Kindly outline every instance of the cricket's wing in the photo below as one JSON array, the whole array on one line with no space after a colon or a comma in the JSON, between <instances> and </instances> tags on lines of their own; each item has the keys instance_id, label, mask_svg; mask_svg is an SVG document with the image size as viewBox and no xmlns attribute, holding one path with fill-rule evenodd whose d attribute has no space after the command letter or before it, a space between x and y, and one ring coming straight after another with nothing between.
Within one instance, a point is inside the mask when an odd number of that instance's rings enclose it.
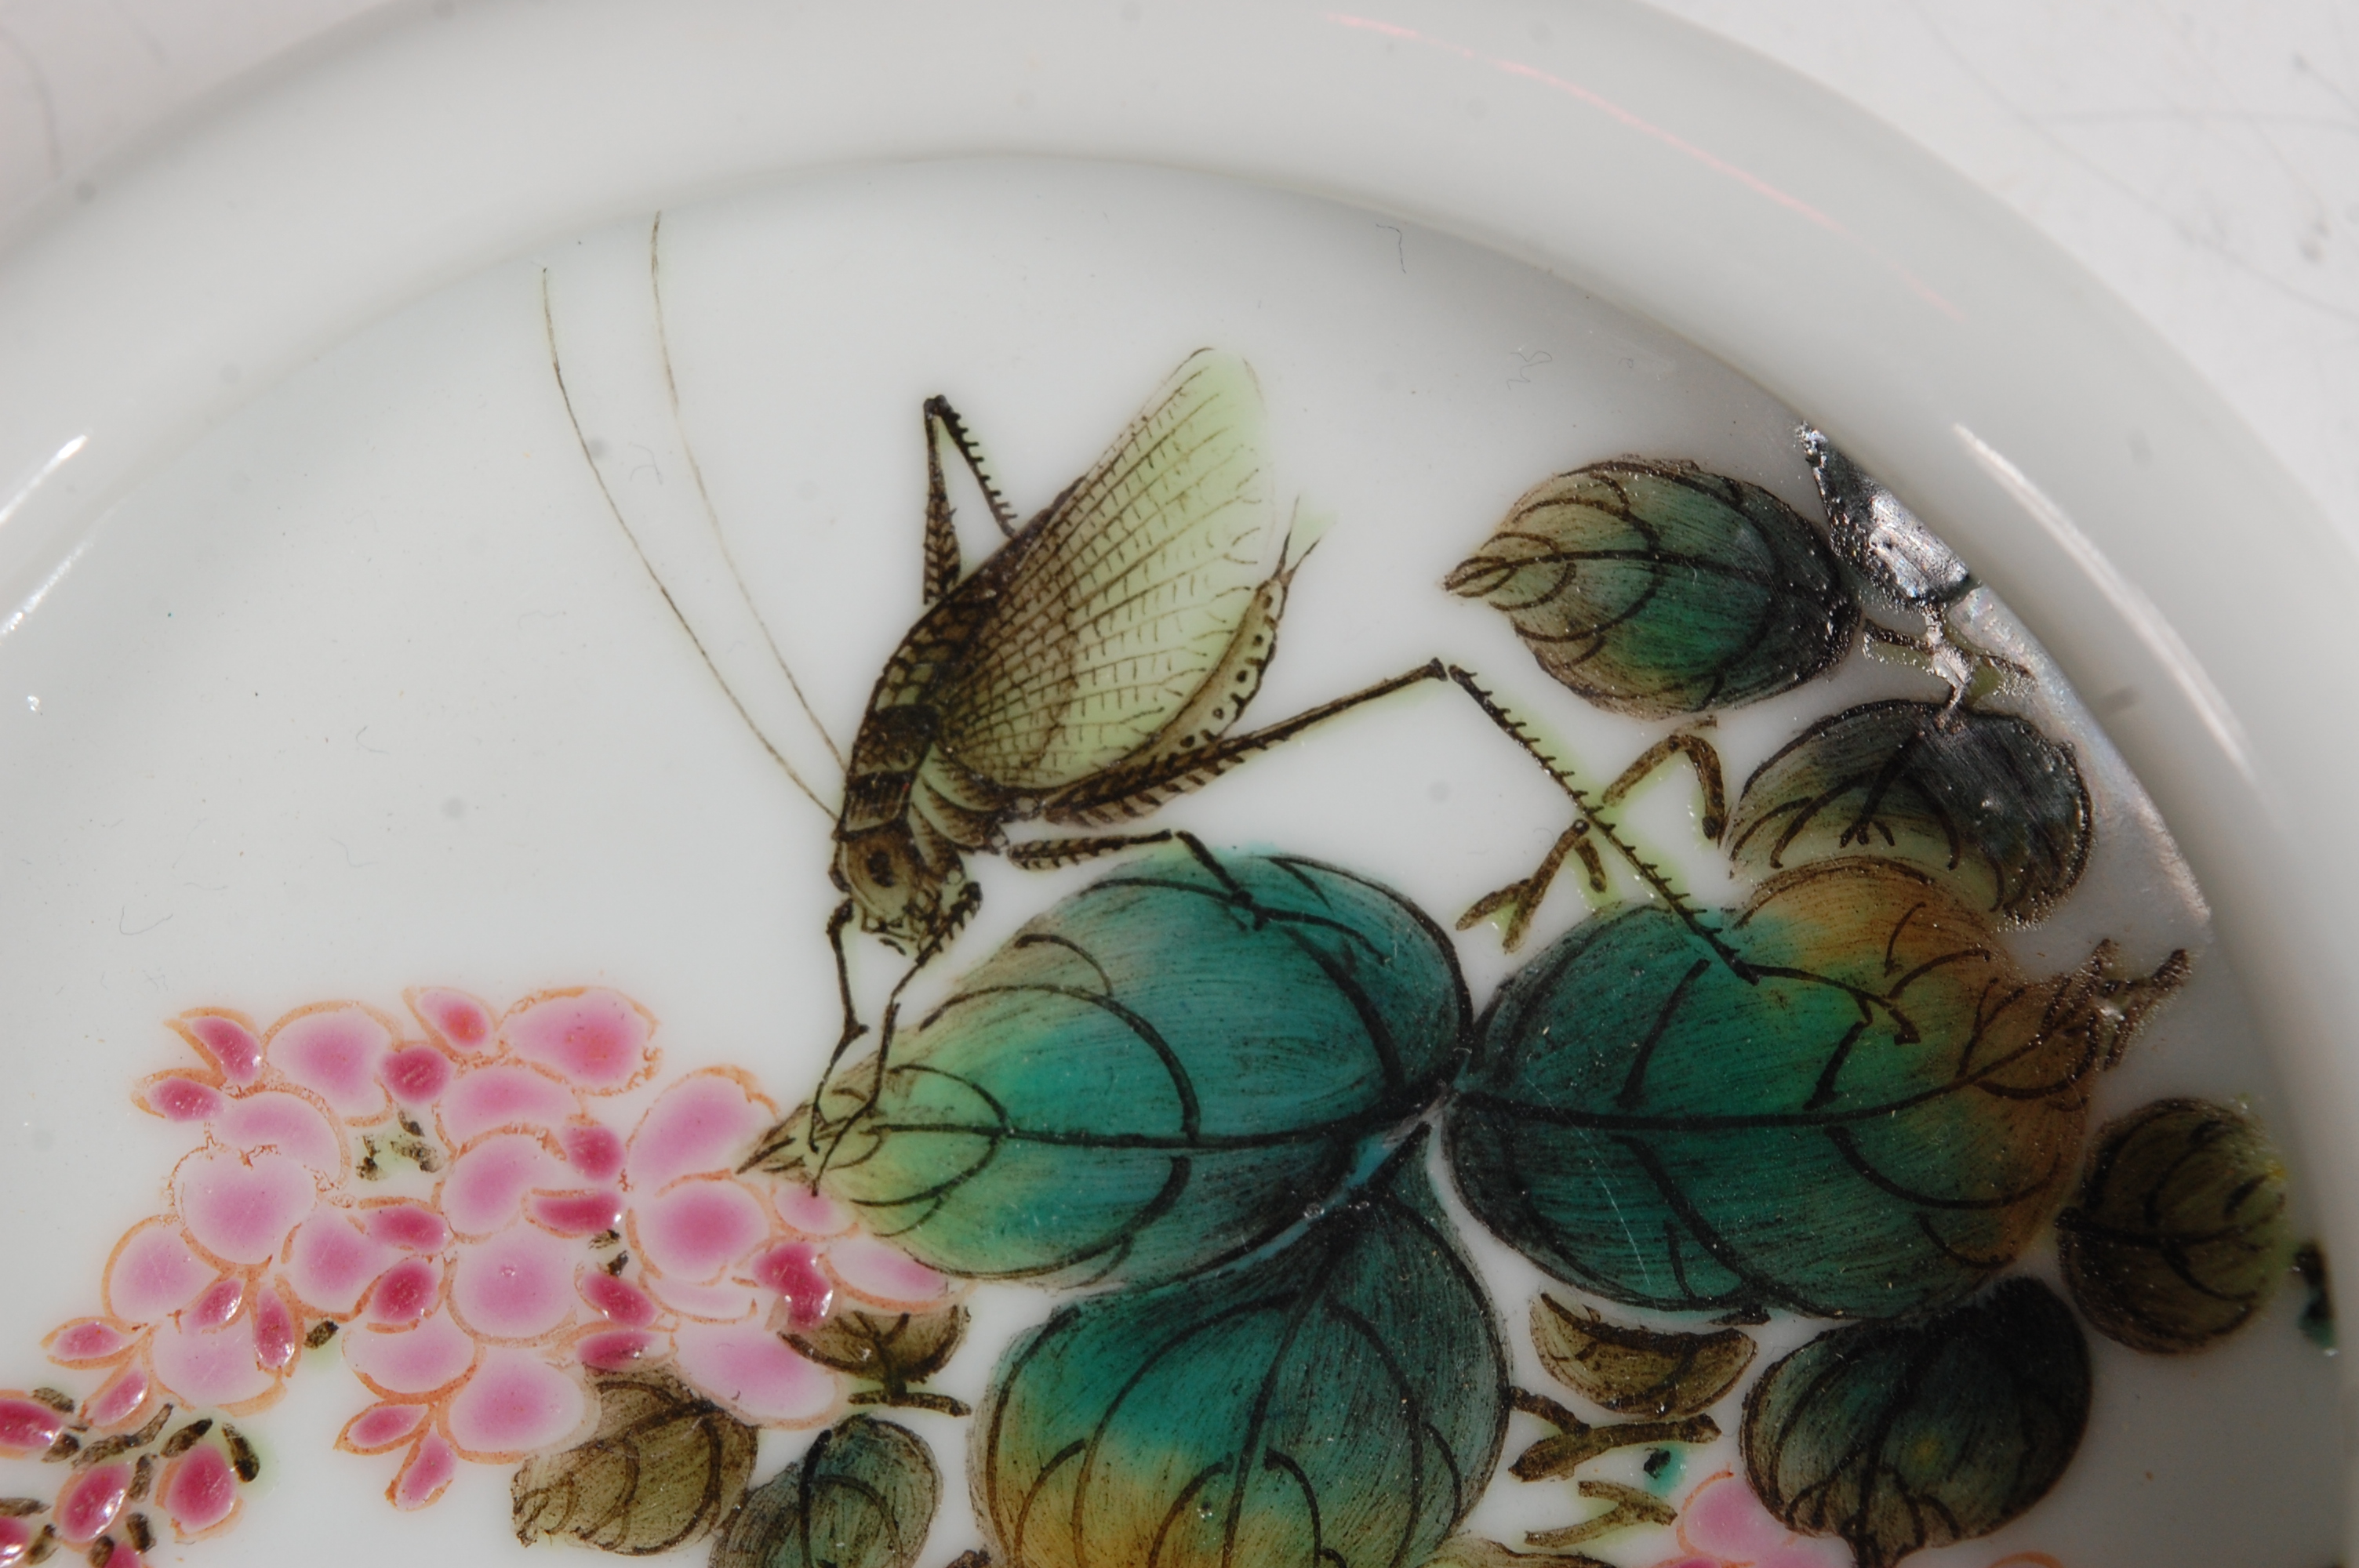
<instances>
[{"instance_id":1,"label":"cricket's wing","mask_svg":"<svg viewBox=\"0 0 2359 1568\"><path fill-rule=\"evenodd\" d=\"M1052 505L942 693L940 742L982 778L1017 790L1051 791L1103 771L1147 747L1180 714L1221 664L1260 583L1269 575L1276 515L1263 448L1263 406L1253 373L1239 357L1206 350L1189 358L1097 464Z\"/></svg>"}]
</instances>

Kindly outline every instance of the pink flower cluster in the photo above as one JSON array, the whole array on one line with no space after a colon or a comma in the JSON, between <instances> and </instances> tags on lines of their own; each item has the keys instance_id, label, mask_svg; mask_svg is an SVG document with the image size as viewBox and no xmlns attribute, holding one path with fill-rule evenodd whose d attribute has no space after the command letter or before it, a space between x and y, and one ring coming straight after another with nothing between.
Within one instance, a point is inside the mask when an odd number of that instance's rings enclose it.
<instances>
[{"instance_id":1,"label":"pink flower cluster","mask_svg":"<svg viewBox=\"0 0 2359 1568\"><path fill-rule=\"evenodd\" d=\"M1768 1511L1742 1480L1724 1470L1707 1478L1689 1494L1675 1527L1680 1552L1657 1568L1853 1568L1853 1552L1841 1540L1796 1534Z\"/></svg>"},{"instance_id":2,"label":"pink flower cluster","mask_svg":"<svg viewBox=\"0 0 2359 1568\"><path fill-rule=\"evenodd\" d=\"M1844 1542L1832 1538L1806 1536L1792 1531L1764 1507L1742 1479L1723 1470L1706 1478L1689 1494L1674 1529L1680 1551L1656 1568L1853 1568L1854 1554ZM2062 1568L2056 1559L2037 1552L2006 1555L1991 1568Z\"/></svg>"},{"instance_id":3,"label":"pink flower cluster","mask_svg":"<svg viewBox=\"0 0 2359 1568\"><path fill-rule=\"evenodd\" d=\"M626 1134L592 1108L649 1082L658 1068L654 1018L620 992L588 989L540 993L498 1014L464 992L421 989L408 998L414 1028L357 1003L300 1008L264 1031L228 1011L194 1011L171 1022L199 1062L147 1079L136 1096L144 1108L201 1134L169 1179L169 1207L129 1230L109 1259L99 1314L65 1324L46 1342L53 1360L100 1375L79 1423L97 1434L132 1430L164 1401L239 1416L277 1400L305 1346L333 1339L373 1398L337 1439L347 1452L401 1454L386 1495L410 1509L438 1498L463 1460L501 1464L577 1439L594 1420L586 1371L658 1359L753 1423L817 1425L842 1406L841 1379L792 1350L779 1331L817 1325L840 1299L902 1312L942 1303L951 1282L857 1229L851 1216L805 1190L750 1183L734 1169L778 1113L742 1073L716 1068L686 1075L658 1095ZM184 1539L222 1529L236 1508L236 1493L196 1447L158 1482L158 1500ZM0 1447L21 1451L46 1432L38 1400L0 1401ZM114 1517L101 1507L83 1520L92 1540Z\"/></svg>"}]
</instances>

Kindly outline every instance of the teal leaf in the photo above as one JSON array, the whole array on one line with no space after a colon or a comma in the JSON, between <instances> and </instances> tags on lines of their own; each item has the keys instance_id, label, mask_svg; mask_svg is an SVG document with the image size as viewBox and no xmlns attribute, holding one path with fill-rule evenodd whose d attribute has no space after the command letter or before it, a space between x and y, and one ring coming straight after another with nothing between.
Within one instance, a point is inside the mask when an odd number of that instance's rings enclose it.
<instances>
[{"instance_id":1,"label":"teal leaf","mask_svg":"<svg viewBox=\"0 0 2359 1568\"><path fill-rule=\"evenodd\" d=\"M1488 602L1506 615L1544 671L1594 705L1653 719L1756 701L1806 682L1832 667L1851 647L1861 614L1824 540L1801 516L1765 489L1682 463L1618 458L1550 478L1522 495L1486 543L1444 580L1450 592Z\"/></svg>"},{"instance_id":2,"label":"teal leaf","mask_svg":"<svg viewBox=\"0 0 2359 1568\"><path fill-rule=\"evenodd\" d=\"M1766 762L1745 784L1727 837L1735 865L1759 877L1832 855L1864 853L1904 859L1937 874L1976 907L2025 923L2039 920L2072 888L2085 868L2092 843L2093 804L2071 748L2017 716L1906 700L1865 704L1821 719Z\"/></svg>"},{"instance_id":3,"label":"teal leaf","mask_svg":"<svg viewBox=\"0 0 2359 1568\"><path fill-rule=\"evenodd\" d=\"M1422 1172L1422 1138L1281 1249L1221 1273L1144 1291L1096 1295L1067 1307L1009 1348L995 1374L970 1463L1000 1563L1011 1568L1101 1568L1153 1563L1158 1568L1393 1568L1424 1563L1487 1487L1505 1434L1506 1364L1492 1310Z\"/></svg>"},{"instance_id":4,"label":"teal leaf","mask_svg":"<svg viewBox=\"0 0 2359 1568\"><path fill-rule=\"evenodd\" d=\"M1288 857L1236 855L1219 860L1175 850L1106 878L1031 922L892 1048L880 1093L823 1162L822 1189L858 1208L870 1229L949 1274L1070 1282L1152 1282L1235 1260L1268 1241L1337 1188L1367 1138L1393 1128L1432 1098L1456 1060L1470 1010L1449 943L1421 913L1390 892L1344 871ZM849 1095L839 1084L820 1103L838 1118Z\"/></svg>"},{"instance_id":5,"label":"teal leaf","mask_svg":"<svg viewBox=\"0 0 2359 1568\"><path fill-rule=\"evenodd\" d=\"M2047 1493L2070 1463L2085 1429L2093 1386L2086 1340L2069 1309L2045 1284L2014 1278L1985 1299L1932 1317L1832 1330L1770 1368L1747 1397L1740 1441L1751 1487L1769 1510L1798 1531L1843 1538L1862 1568L1885 1568L1909 1553L1985 1535L2022 1515Z\"/></svg>"},{"instance_id":6,"label":"teal leaf","mask_svg":"<svg viewBox=\"0 0 2359 1568\"><path fill-rule=\"evenodd\" d=\"M821 1433L802 1459L749 1494L715 1544L710 1568L910 1568L921 1550L939 1504L941 1478L929 1446L903 1426L867 1416L854 1416Z\"/></svg>"},{"instance_id":7,"label":"teal leaf","mask_svg":"<svg viewBox=\"0 0 2359 1568\"><path fill-rule=\"evenodd\" d=\"M2058 1237L2066 1281L2074 1300L2099 1332L2132 1348L2165 1355L2198 1351L2242 1326L2267 1303L2295 1260L2284 1166L2258 1121L2229 1107L2189 1099L2164 1099L2104 1129L2076 1202L2059 1217Z\"/></svg>"},{"instance_id":8,"label":"teal leaf","mask_svg":"<svg viewBox=\"0 0 2359 1568\"><path fill-rule=\"evenodd\" d=\"M2023 977L1981 917L1921 871L1882 860L1830 860L1776 878L1723 931L1745 968L1741 974L1667 908L1640 906L1580 925L1505 985L1479 1028L1477 1045L1445 1124L1454 1171L1467 1204L1488 1227L1557 1278L1620 1303L1663 1310L1785 1309L1809 1315L1888 1317L1958 1300L2020 1253L2060 1204L2080 1156L2089 1076L2117 1055L2146 1013L2184 974L2183 955L2142 979L2121 977L2109 944L2073 974L2038 981Z\"/></svg>"}]
</instances>

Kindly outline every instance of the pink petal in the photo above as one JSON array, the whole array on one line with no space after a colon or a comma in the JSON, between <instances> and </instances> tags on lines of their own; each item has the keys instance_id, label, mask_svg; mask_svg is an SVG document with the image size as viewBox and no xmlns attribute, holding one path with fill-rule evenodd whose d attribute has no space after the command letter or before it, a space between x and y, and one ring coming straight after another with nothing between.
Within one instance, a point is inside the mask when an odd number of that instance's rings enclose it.
<instances>
[{"instance_id":1,"label":"pink petal","mask_svg":"<svg viewBox=\"0 0 2359 1568\"><path fill-rule=\"evenodd\" d=\"M649 1107L630 1140L626 1168L629 1185L640 1192L655 1192L686 1174L730 1172L748 1154L758 1137L777 1121L774 1105L754 1090L749 1080L730 1069L706 1069L689 1075L672 1085Z\"/></svg>"},{"instance_id":2,"label":"pink petal","mask_svg":"<svg viewBox=\"0 0 2359 1568\"><path fill-rule=\"evenodd\" d=\"M777 1246L757 1256L749 1272L757 1283L778 1293L787 1305L792 1327L809 1330L825 1317L832 1303L833 1283L819 1265L817 1249L808 1242L793 1242Z\"/></svg>"},{"instance_id":3,"label":"pink petal","mask_svg":"<svg viewBox=\"0 0 2359 1568\"><path fill-rule=\"evenodd\" d=\"M548 1067L568 1081L592 1093L614 1093L630 1087L653 1068L655 1054L647 1045L654 1029L654 1018L621 994L604 988L545 993L513 1009L502 1024L502 1034L509 1046L520 1059Z\"/></svg>"},{"instance_id":4,"label":"pink petal","mask_svg":"<svg viewBox=\"0 0 2359 1568\"><path fill-rule=\"evenodd\" d=\"M378 1078L378 1064L393 1044L393 1033L385 1022L357 1005L330 1003L301 1010L275 1024L264 1044L269 1063L292 1082L321 1096L338 1115L355 1121L373 1118L385 1110L387 1098Z\"/></svg>"},{"instance_id":5,"label":"pink petal","mask_svg":"<svg viewBox=\"0 0 2359 1568\"><path fill-rule=\"evenodd\" d=\"M184 1325L194 1329L209 1329L220 1327L235 1318L245 1303L245 1282L243 1276L233 1275L222 1278L205 1290L184 1314Z\"/></svg>"},{"instance_id":6,"label":"pink petal","mask_svg":"<svg viewBox=\"0 0 2359 1568\"><path fill-rule=\"evenodd\" d=\"M207 1533L229 1520L239 1502L237 1478L230 1463L219 1448L202 1443L167 1466L158 1481L156 1498L170 1519L178 1534L184 1541Z\"/></svg>"},{"instance_id":7,"label":"pink petal","mask_svg":"<svg viewBox=\"0 0 2359 1568\"><path fill-rule=\"evenodd\" d=\"M445 1420L451 1441L463 1456L483 1460L506 1460L556 1444L581 1427L589 1406L586 1394L574 1378L531 1353L518 1350L493 1350L449 1406Z\"/></svg>"},{"instance_id":8,"label":"pink petal","mask_svg":"<svg viewBox=\"0 0 2359 1568\"><path fill-rule=\"evenodd\" d=\"M396 1099L407 1106L416 1107L432 1104L453 1080L454 1069L449 1057L430 1045L415 1045L390 1053L380 1064L380 1077Z\"/></svg>"},{"instance_id":9,"label":"pink petal","mask_svg":"<svg viewBox=\"0 0 2359 1568\"><path fill-rule=\"evenodd\" d=\"M150 1343L149 1360L158 1379L179 1403L201 1406L235 1406L254 1400L270 1393L278 1380L258 1362L253 1334L243 1324L200 1331L168 1320L158 1327Z\"/></svg>"},{"instance_id":10,"label":"pink petal","mask_svg":"<svg viewBox=\"0 0 2359 1568\"><path fill-rule=\"evenodd\" d=\"M651 1266L666 1274L687 1280L712 1281L769 1238L771 1221L766 1207L753 1191L731 1178L688 1178L639 1205L632 1216L633 1237Z\"/></svg>"},{"instance_id":11,"label":"pink petal","mask_svg":"<svg viewBox=\"0 0 2359 1568\"><path fill-rule=\"evenodd\" d=\"M313 1312L343 1316L355 1311L365 1290L399 1256L391 1248L364 1233L359 1224L344 1211L321 1207L297 1228L286 1250L287 1277L300 1302Z\"/></svg>"},{"instance_id":12,"label":"pink petal","mask_svg":"<svg viewBox=\"0 0 2359 1568\"><path fill-rule=\"evenodd\" d=\"M405 1201L366 1206L362 1212L370 1238L383 1244L414 1252L439 1252L450 1243L450 1228L440 1215L423 1204Z\"/></svg>"},{"instance_id":13,"label":"pink petal","mask_svg":"<svg viewBox=\"0 0 2359 1568\"><path fill-rule=\"evenodd\" d=\"M221 1011L203 1011L183 1014L172 1024L219 1069L228 1082L238 1087L251 1086L260 1076L265 1054L251 1024L241 1015Z\"/></svg>"},{"instance_id":14,"label":"pink petal","mask_svg":"<svg viewBox=\"0 0 2359 1568\"><path fill-rule=\"evenodd\" d=\"M488 1007L461 990L429 987L411 992L408 999L412 1011L426 1027L449 1046L463 1054L473 1054L484 1049L494 1039L495 1021Z\"/></svg>"},{"instance_id":15,"label":"pink petal","mask_svg":"<svg viewBox=\"0 0 2359 1568\"><path fill-rule=\"evenodd\" d=\"M706 1283L675 1279L650 1270L644 1279L650 1292L664 1307L686 1316L713 1322L733 1322L751 1317L762 1303L756 1288L733 1280Z\"/></svg>"},{"instance_id":16,"label":"pink petal","mask_svg":"<svg viewBox=\"0 0 2359 1568\"><path fill-rule=\"evenodd\" d=\"M97 1318L74 1321L52 1334L45 1343L52 1360L63 1365L77 1366L106 1363L119 1358L135 1342L134 1337L116 1325Z\"/></svg>"},{"instance_id":17,"label":"pink petal","mask_svg":"<svg viewBox=\"0 0 2359 1568\"><path fill-rule=\"evenodd\" d=\"M46 1453L65 1428L62 1415L37 1400L14 1395L0 1396L0 1456L23 1457Z\"/></svg>"},{"instance_id":18,"label":"pink petal","mask_svg":"<svg viewBox=\"0 0 2359 1568\"><path fill-rule=\"evenodd\" d=\"M458 1458L450 1445L439 1433L428 1432L409 1452L386 1495L396 1507L406 1510L426 1507L437 1500L456 1475Z\"/></svg>"},{"instance_id":19,"label":"pink petal","mask_svg":"<svg viewBox=\"0 0 2359 1568\"><path fill-rule=\"evenodd\" d=\"M379 1402L364 1410L347 1422L335 1445L348 1452L365 1454L383 1452L407 1440L420 1427L431 1409L426 1404Z\"/></svg>"},{"instance_id":20,"label":"pink petal","mask_svg":"<svg viewBox=\"0 0 2359 1568\"><path fill-rule=\"evenodd\" d=\"M570 1322L573 1313L573 1276L579 1248L532 1227L519 1226L484 1241L461 1246L453 1271L451 1302L454 1314L471 1331L484 1338L516 1340L539 1336Z\"/></svg>"},{"instance_id":21,"label":"pink petal","mask_svg":"<svg viewBox=\"0 0 2359 1568\"><path fill-rule=\"evenodd\" d=\"M620 1177L625 1162L625 1145L621 1136L612 1129L595 1122L570 1125L560 1133L566 1158L584 1182L609 1184Z\"/></svg>"},{"instance_id":22,"label":"pink petal","mask_svg":"<svg viewBox=\"0 0 2359 1568\"><path fill-rule=\"evenodd\" d=\"M265 1091L230 1100L213 1126L215 1135L233 1147L245 1152L271 1149L293 1158L324 1177L335 1178L342 1174L346 1148L341 1132L314 1101L301 1095L284 1091Z\"/></svg>"},{"instance_id":23,"label":"pink petal","mask_svg":"<svg viewBox=\"0 0 2359 1568\"><path fill-rule=\"evenodd\" d=\"M362 1327L340 1336L346 1363L375 1392L390 1400L435 1394L465 1375L475 1361L476 1346L473 1338L459 1326L446 1309L433 1314L411 1329L393 1331Z\"/></svg>"},{"instance_id":24,"label":"pink petal","mask_svg":"<svg viewBox=\"0 0 2359 1568\"><path fill-rule=\"evenodd\" d=\"M412 1257L391 1267L375 1284L369 1296L367 1316L371 1324L394 1327L407 1326L419 1321L433 1307L440 1292L441 1271L435 1260Z\"/></svg>"},{"instance_id":25,"label":"pink petal","mask_svg":"<svg viewBox=\"0 0 2359 1568\"><path fill-rule=\"evenodd\" d=\"M151 1079L140 1090L140 1100L146 1108L168 1120L183 1122L202 1120L218 1115L229 1102L214 1087L179 1075L166 1074Z\"/></svg>"},{"instance_id":26,"label":"pink petal","mask_svg":"<svg viewBox=\"0 0 2359 1568\"><path fill-rule=\"evenodd\" d=\"M840 1388L835 1375L796 1353L786 1342L758 1325L684 1325L675 1333L675 1366L685 1379L757 1424L806 1425L821 1420L834 1410Z\"/></svg>"},{"instance_id":27,"label":"pink petal","mask_svg":"<svg viewBox=\"0 0 2359 1568\"><path fill-rule=\"evenodd\" d=\"M792 1230L804 1237L824 1239L851 1230L857 1217L848 1206L807 1186L796 1183L779 1189L773 1202L782 1220Z\"/></svg>"},{"instance_id":28,"label":"pink petal","mask_svg":"<svg viewBox=\"0 0 2359 1568\"><path fill-rule=\"evenodd\" d=\"M1855 1559L1841 1541L1830 1539L1792 1536L1788 1542L1759 1559L1754 1568L1853 1568Z\"/></svg>"},{"instance_id":29,"label":"pink petal","mask_svg":"<svg viewBox=\"0 0 2359 1568\"><path fill-rule=\"evenodd\" d=\"M656 1336L640 1329L625 1328L594 1332L577 1342L576 1350L582 1363L595 1369L611 1371L622 1369L653 1355L660 1348L661 1342Z\"/></svg>"},{"instance_id":30,"label":"pink petal","mask_svg":"<svg viewBox=\"0 0 2359 1568\"><path fill-rule=\"evenodd\" d=\"M1679 1537L1689 1550L1751 1562L1788 1541L1790 1531L1759 1503L1741 1478L1724 1471L1703 1481L1690 1494L1680 1514Z\"/></svg>"},{"instance_id":31,"label":"pink petal","mask_svg":"<svg viewBox=\"0 0 2359 1568\"><path fill-rule=\"evenodd\" d=\"M129 1423L147 1404L151 1390L150 1380L145 1371L135 1365L119 1368L83 1403L82 1420L103 1431Z\"/></svg>"},{"instance_id":32,"label":"pink petal","mask_svg":"<svg viewBox=\"0 0 2359 1568\"><path fill-rule=\"evenodd\" d=\"M259 1263L273 1258L296 1226L314 1208L318 1192L311 1173L297 1160L268 1151L245 1158L226 1151L210 1150L186 1158L175 1174L177 1207L192 1240L215 1256L237 1263Z\"/></svg>"},{"instance_id":33,"label":"pink petal","mask_svg":"<svg viewBox=\"0 0 2359 1568\"><path fill-rule=\"evenodd\" d=\"M125 1234L107 1263L103 1290L109 1314L130 1323L152 1323L187 1305L217 1277L215 1269L201 1260L189 1243L179 1223L168 1216L146 1220Z\"/></svg>"},{"instance_id":34,"label":"pink petal","mask_svg":"<svg viewBox=\"0 0 2359 1568\"><path fill-rule=\"evenodd\" d=\"M276 1290L266 1289L256 1297L254 1327L256 1357L262 1366L275 1371L287 1366L292 1359L299 1346L298 1324L284 1297Z\"/></svg>"},{"instance_id":35,"label":"pink petal","mask_svg":"<svg viewBox=\"0 0 2359 1568\"><path fill-rule=\"evenodd\" d=\"M61 1487L54 1506L53 1518L60 1538L71 1545L87 1543L104 1532L120 1513L126 1500L134 1466L127 1463L117 1463L78 1472Z\"/></svg>"},{"instance_id":36,"label":"pink petal","mask_svg":"<svg viewBox=\"0 0 2359 1568\"><path fill-rule=\"evenodd\" d=\"M27 1519L19 1517L0 1517L0 1568L16 1568L28 1561L32 1545L38 1532Z\"/></svg>"},{"instance_id":37,"label":"pink petal","mask_svg":"<svg viewBox=\"0 0 2359 1568\"><path fill-rule=\"evenodd\" d=\"M649 1326L658 1314L656 1303L643 1291L594 1267L582 1272L579 1287L582 1298L605 1319L619 1325L638 1327Z\"/></svg>"},{"instance_id":38,"label":"pink petal","mask_svg":"<svg viewBox=\"0 0 2359 1568\"><path fill-rule=\"evenodd\" d=\"M444 1136L453 1147L463 1147L488 1131L504 1128L557 1129L580 1114L580 1099L574 1092L546 1075L520 1065L506 1064L466 1071L444 1095L437 1108Z\"/></svg>"},{"instance_id":39,"label":"pink petal","mask_svg":"<svg viewBox=\"0 0 2359 1568\"><path fill-rule=\"evenodd\" d=\"M535 1194L527 1203L527 1214L535 1223L560 1235L581 1237L615 1229L622 1220L626 1206L620 1194L608 1189L567 1193Z\"/></svg>"},{"instance_id":40,"label":"pink petal","mask_svg":"<svg viewBox=\"0 0 2359 1568\"><path fill-rule=\"evenodd\" d=\"M864 1235L832 1243L824 1256L825 1267L847 1293L889 1310L918 1310L937 1303L949 1292L949 1279L880 1239Z\"/></svg>"},{"instance_id":41,"label":"pink petal","mask_svg":"<svg viewBox=\"0 0 2359 1568\"><path fill-rule=\"evenodd\" d=\"M569 1172L560 1159L530 1133L500 1133L486 1138L466 1149L454 1161L439 1192L440 1209L453 1230L462 1237L482 1237L505 1227L519 1217L523 1198L531 1189L565 1186Z\"/></svg>"}]
</instances>

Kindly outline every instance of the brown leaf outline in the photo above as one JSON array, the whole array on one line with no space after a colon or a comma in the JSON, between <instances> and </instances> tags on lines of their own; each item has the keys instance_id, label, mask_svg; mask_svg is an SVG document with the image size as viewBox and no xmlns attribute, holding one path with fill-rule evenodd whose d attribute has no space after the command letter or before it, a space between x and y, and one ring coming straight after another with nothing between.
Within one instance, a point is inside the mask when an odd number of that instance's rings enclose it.
<instances>
[{"instance_id":1,"label":"brown leaf outline","mask_svg":"<svg viewBox=\"0 0 2359 1568\"><path fill-rule=\"evenodd\" d=\"M800 1460L747 1496L731 1516L711 1555L710 1568L911 1568L931 1528L941 1493L940 1471L926 1442L904 1427L866 1415L854 1415L821 1433Z\"/></svg>"},{"instance_id":2,"label":"brown leaf outline","mask_svg":"<svg viewBox=\"0 0 2359 1568\"><path fill-rule=\"evenodd\" d=\"M520 1543L563 1536L618 1554L647 1555L666 1552L707 1536L741 1500L754 1465L756 1431L666 1370L647 1368L599 1376L594 1384L599 1413L595 1434L575 1448L529 1458L517 1469L512 1484L513 1520Z\"/></svg>"},{"instance_id":3,"label":"brown leaf outline","mask_svg":"<svg viewBox=\"0 0 2359 1568\"><path fill-rule=\"evenodd\" d=\"M962 1305L922 1314L882 1314L851 1310L834 1313L810 1334L786 1334L788 1343L806 1357L830 1368L881 1385L852 1395L851 1403L929 1409L958 1417L970 1413L964 1403L946 1395L912 1390L910 1385L925 1381L946 1366L965 1336L968 1310Z\"/></svg>"},{"instance_id":4,"label":"brown leaf outline","mask_svg":"<svg viewBox=\"0 0 2359 1568\"><path fill-rule=\"evenodd\" d=\"M1530 1324L1535 1350L1550 1375L1588 1400L1619 1414L1669 1419L1698 1414L1723 1398L1752 1362L1756 1347L1751 1338L1733 1327L1709 1333L1666 1332L1613 1324L1592 1310L1582 1315L1545 1293L1534 1299Z\"/></svg>"}]
</instances>

